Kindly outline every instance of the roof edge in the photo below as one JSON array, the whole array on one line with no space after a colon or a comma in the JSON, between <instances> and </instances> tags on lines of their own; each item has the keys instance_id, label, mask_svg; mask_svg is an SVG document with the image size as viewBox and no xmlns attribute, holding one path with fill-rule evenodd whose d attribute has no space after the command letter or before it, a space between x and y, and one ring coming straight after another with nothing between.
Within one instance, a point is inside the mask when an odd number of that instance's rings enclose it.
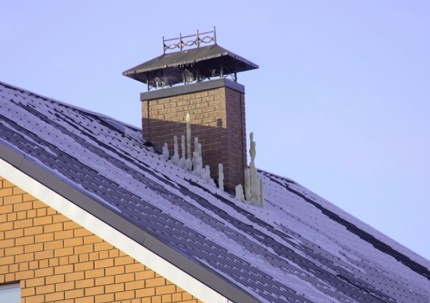
<instances>
[{"instance_id":1,"label":"roof edge","mask_svg":"<svg viewBox=\"0 0 430 303\"><path fill-rule=\"evenodd\" d=\"M92 232L158 273L194 296L208 303L225 303L227 298L234 302L243 302L256 303L260 301L215 273L192 261L105 206L95 199L85 194L68 182L49 172L15 149L0 141L0 171L2 176L35 197Z\"/></svg>"}]
</instances>

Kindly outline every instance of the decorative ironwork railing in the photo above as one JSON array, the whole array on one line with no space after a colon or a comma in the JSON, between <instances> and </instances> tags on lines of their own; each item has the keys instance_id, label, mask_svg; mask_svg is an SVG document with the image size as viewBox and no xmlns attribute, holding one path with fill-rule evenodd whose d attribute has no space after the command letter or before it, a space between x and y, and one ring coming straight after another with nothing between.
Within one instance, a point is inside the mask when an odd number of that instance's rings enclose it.
<instances>
[{"instance_id":1,"label":"decorative ironwork railing","mask_svg":"<svg viewBox=\"0 0 430 303\"><path fill-rule=\"evenodd\" d=\"M200 33L197 29L197 33L195 34L183 36L180 33L179 37L167 39L163 38L163 54L166 54L167 51L172 50L179 49L181 52L185 48L190 48L194 46L199 47L203 44L209 44L212 42L216 45L216 30L214 26L213 31L204 32Z\"/></svg>"}]
</instances>

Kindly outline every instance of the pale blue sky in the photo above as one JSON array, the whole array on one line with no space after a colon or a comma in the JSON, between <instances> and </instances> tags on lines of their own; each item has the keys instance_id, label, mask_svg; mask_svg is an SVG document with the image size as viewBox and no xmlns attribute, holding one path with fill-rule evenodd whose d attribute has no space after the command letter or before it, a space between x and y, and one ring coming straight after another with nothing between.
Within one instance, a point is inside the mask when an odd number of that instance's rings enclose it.
<instances>
[{"instance_id":1,"label":"pale blue sky","mask_svg":"<svg viewBox=\"0 0 430 303\"><path fill-rule=\"evenodd\" d=\"M122 76L124 70L160 55L162 51L161 38L209 30L217 26L218 44L260 65L260 69L239 74L239 82L246 86L247 130L254 132L257 145L257 167L291 178L430 260L430 118L430 2L385 0L373 1L193 1L32 1L2 0L0 12L0 80L75 105L112 116L136 126L140 125L139 92L146 90L143 84Z\"/></svg>"}]
</instances>

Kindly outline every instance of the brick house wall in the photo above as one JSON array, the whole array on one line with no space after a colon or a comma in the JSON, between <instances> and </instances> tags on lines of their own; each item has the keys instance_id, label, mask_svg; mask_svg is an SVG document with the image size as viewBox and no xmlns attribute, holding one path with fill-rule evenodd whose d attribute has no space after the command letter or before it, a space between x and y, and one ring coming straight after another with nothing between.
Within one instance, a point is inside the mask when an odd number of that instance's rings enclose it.
<instances>
[{"instance_id":1,"label":"brick house wall","mask_svg":"<svg viewBox=\"0 0 430 303\"><path fill-rule=\"evenodd\" d=\"M202 303L180 288L95 235L9 182L0 177L0 283L20 283L22 303L54 302L61 303L87 303L110 302L135 303L165 303L169 302L188 303Z\"/></svg>"},{"instance_id":2,"label":"brick house wall","mask_svg":"<svg viewBox=\"0 0 430 303\"><path fill-rule=\"evenodd\" d=\"M181 157L181 136L186 134L185 116L189 112L191 123L192 151L194 151L194 138L198 137L202 147L203 164L210 166L212 179L218 181L218 164L223 162L224 174L224 183L227 188L234 189L236 185L243 184L243 175L246 164L246 141L244 92L227 86L225 84L215 88L185 92L180 91L205 83L201 83L175 88L174 93L158 98L151 97L157 92L142 93L141 97L142 105L142 127L144 139L160 148L167 142L170 152L173 156L174 136L178 137L179 151ZM234 84L242 88L241 84ZM166 88L162 93L168 91Z\"/></svg>"}]
</instances>

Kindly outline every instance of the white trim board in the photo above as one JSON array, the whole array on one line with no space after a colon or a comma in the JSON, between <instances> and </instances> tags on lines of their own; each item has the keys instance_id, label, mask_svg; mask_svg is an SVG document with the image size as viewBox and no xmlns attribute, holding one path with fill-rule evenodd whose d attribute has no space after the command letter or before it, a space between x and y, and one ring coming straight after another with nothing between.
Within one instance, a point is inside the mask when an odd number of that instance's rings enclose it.
<instances>
[{"instance_id":1,"label":"white trim board","mask_svg":"<svg viewBox=\"0 0 430 303\"><path fill-rule=\"evenodd\" d=\"M46 204L114 246L153 270L176 285L180 287L192 295L206 303L224 303L229 302L224 296L205 285L198 280L149 250L112 227L58 194L44 185L35 180L7 162L0 158L0 175L20 188Z\"/></svg>"}]
</instances>

